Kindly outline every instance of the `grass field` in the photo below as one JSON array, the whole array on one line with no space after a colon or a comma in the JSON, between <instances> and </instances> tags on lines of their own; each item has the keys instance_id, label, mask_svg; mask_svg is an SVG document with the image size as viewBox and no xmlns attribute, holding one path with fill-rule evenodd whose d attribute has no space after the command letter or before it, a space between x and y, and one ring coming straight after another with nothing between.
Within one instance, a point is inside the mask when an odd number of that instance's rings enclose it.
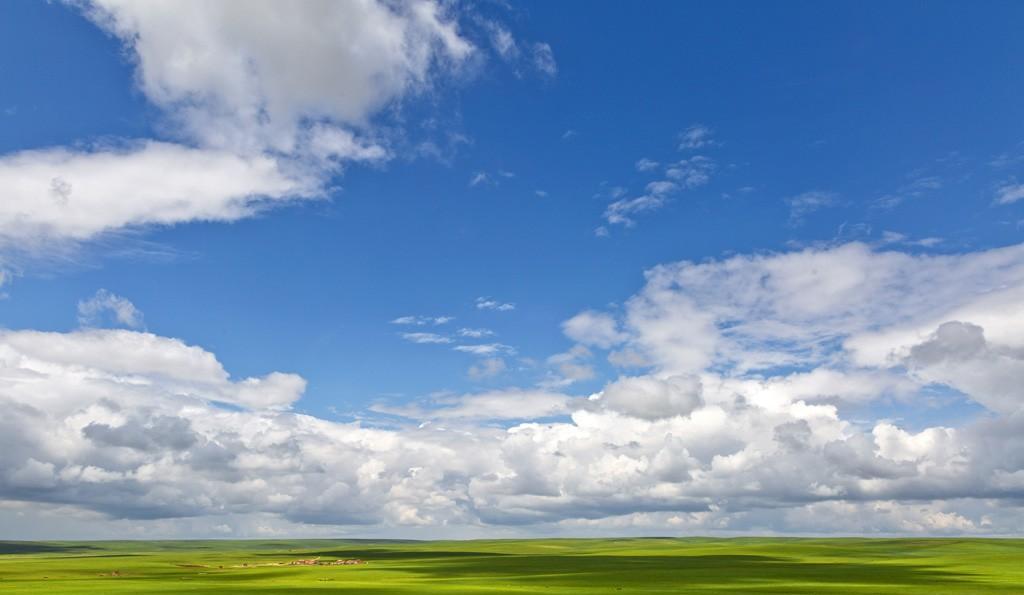
<instances>
[{"instance_id":1,"label":"grass field","mask_svg":"<svg viewBox=\"0 0 1024 595\"><path fill-rule=\"evenodd\" d=\"M0 593L309 593L335 589L361 593L546 593L902 593L1024 593L1024 540L950 539L667 539L624 539L421 542L321 540L291 541L44 542L0 542ZM318 557L322 560L361 559L363 564L346 566L289 566L287 562Z\"/></svg>"}]
</instances>

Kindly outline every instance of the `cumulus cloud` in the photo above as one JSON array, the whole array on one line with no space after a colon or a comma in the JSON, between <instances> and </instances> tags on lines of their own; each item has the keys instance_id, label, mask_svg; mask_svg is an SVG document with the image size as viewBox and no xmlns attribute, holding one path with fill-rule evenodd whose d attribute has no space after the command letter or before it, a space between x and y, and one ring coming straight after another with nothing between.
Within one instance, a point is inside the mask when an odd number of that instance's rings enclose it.
<instances>
[{"instance_id":1,"label":"cumulus cloud","mask_svg":"<svg viewBox=\"0 0 1024 595\"><path fill-rule=\"evenodd\" d=\"M139 85L143 93L204 146L227 148L244 153L267 149L288 153L301 149L310 119L329 126L363 127L370 115L408 92L428 84L433 71L458 64L472 53L474 47L460 35L457 24L438 2L424 1L404 3L311 1L288 7L266 0L242 4L204 2L196 0L137 3L118 0L94 0L83 5L83 12L101 28L121 39L136 61Z\"/></svg>"},{"instance_id":2,"label":"cumulus cloud","mask_svg":"<svg viewBox=\"0 0 1024 595\"><path fill-rule=\"evenodd\" d=\"M1024 416L1019 391L1024 330L1024 245L956 255L916 255L856 244L667 264L648 271L644 286L605 322L581 325L592 346L574 350L576 362L605 345L644 360L649 369L614 381L590 397L551 390L512 389L434 398L375 410L393 415L387 425L332 422L290 410L305 388L301 377L275 372L253 379L232 379L212 353L179 340L126 330L83 330L66 333L3 331L0 340L0 518L13 518L19 503L32 503L33 515L59 506L108 519L138 519L132 525L155 527L169 518L242 532L258 518L283 531L313 525L405 528L504 527L547 532L678 530L682 532L813 531L942 534L1019 533L1024 482ZM864 419L863 404L892 397L912 402L937 387L955 390L987 411L981 416L955 411L951 422L911 428L887 419Z\"/></svg>"},{"instance_id":3,"label":"cumulus cloud","mask_svg":"<svg viewBox=\"0 0 1024 595\"><path fill-rule=\"evenodd\" d=\"M974 324L957 321L950 321L942 324L924 341L910 348L906 363L922 381L940 383L957 388L988 408L1001 413L1011 414L1024 407L1024 398L1020 393L1020 387L1024 385L1024 345L991 344L986 340L983 327Z\"/></svg>"},{"instance_id":4,"label":"cumulus cloud","mask_svg":"<svg viewBox=\"0 0 1024 595\"><path fill-rule=\"evenodd\" d=\"M641 418L654 420L676 416L687 416L702 404L702 382L696 377L674 376L663 380L653 377L623 378L607 386L596 400L602 407L628 415Z\"/></svg>"},{"instance_id":5,"label":"cumulus cloud","mask_svg":"<svg viewBox=\"0 0 1024 595\"><path fill-rule=\"evenodd\" d=\"M229 221L249 216L261 207L298 197L314 197L319 195L316 177L285 166L276 158L265 156L246 157L220 150L190 148L175 144L148 141L132 144L116 150L74 151L63 148L29 151L0 156L0 183L5 189L5 200L0 203L0 242L26 244L64 240L89 240L101 234L128 227L151 224L166 225L196 220Z\"/></svg>"},{"instance_id":6,"label":"cumulus cloud","mask_svg":"<svg viewBox=\"0 0 1024 595\"><path fill-rule=\"evenodd\" d=\"M616 319L610 314L589 310L581 313L565 321L562 325L563 331L568 337L581 344L595 346L607 349L623 341L626 337L624 333L620 332Z\"/></svg>"},{"instance_id":7,"label":"cumulus cloud","mask_svg":"<svg viewBox=\"0 0 1024 595\"><path fill-rule=\"evenodd\" d=\"M481 380L498 376L507 370L507 365L504 359L495 357L496 358L486 358L471 366L467 371L467 375L474 380Z\"/></svg>"},{"instance_id":8,"label":"cumulus cloud","mask_svg":"<svg viewBox=\"0 0 1024 595\"><path fill-rule=\"evenodd\" d=\"M143 326L143 315L130 300L112 293L104 289L99 289L92 298L78 302L78 316L79 324L83 326L101 326L108 317L116 324L132 328L138 328Z\"/></svg>"},{"instance_id":9,"label":"cumulus cloud","mask_svg":"<svg viewBox=\"0 0 1024 595\"><path fill-rule=\"evenodd\" d=\"M594 378L596 373L590 363L593 354L585 345L576 345L568 351L550 356L546 362L557 370L557 376L547 379L544 384L550 386L567 386L575 382Z\"/></svg>"},{"instance_id":10,"label":"cumulus cloud","mask_svg":"<svg viewBox=\"0 0 1024 595\"><path fill-rule=\"evenodd\" d=\"M0 347L5 361L11 363L16 378L26 375L39 377L38 391L32 391L31 382L24 386L17 382L6 386L4 396L33 395L41 407L49 400L62 401L62 405L73 409L114 394L130 394L135 390L147 395L191 397L252 408L287 408L304 393L305 381L292 374L273 373L267 376L233 381L212 353L175 339L142 332L123 330L86 329L69 333L29 331L3 331L0 335ZM43 382L43 378L51 378L54 382Z\"/></svg>"},{"instance_id":11,"label":"cumulus cloud","mask_svg":"<svg viewBox=\"0 0 1024 595\"><path fill-rule=\"evenodd\" d=\"M40 249L58 242L89 240L108 232L149 225L169 225L192 221L232 221L286 200L323 197L326 181L349 162L386 160L391 154L373 126L373 117L383 109L432 86L435 81L459 70L475 49L459 31L456 19L441 3L425 0L395 3L376 1L341 3L314 0L287 7L264 0L243 4L190 0L137 3L114 0L87 0L71 3L97 25L120 40L133 63L140 91L161 110L174 141L138 140L81 148L52 147L0 155L0 183L6 192L0 211L0 248Z\"/></svg>"}]
</instances>

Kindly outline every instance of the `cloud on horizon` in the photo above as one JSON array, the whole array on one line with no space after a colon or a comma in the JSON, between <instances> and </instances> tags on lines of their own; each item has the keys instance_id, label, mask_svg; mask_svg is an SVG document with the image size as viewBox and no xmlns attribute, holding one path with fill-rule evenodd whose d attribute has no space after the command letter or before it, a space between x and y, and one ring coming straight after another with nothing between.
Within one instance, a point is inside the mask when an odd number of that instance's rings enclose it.
<instances>
[{"instance_id":1,"label":"cloud on horizon","mask_svg":"<svg viewBox=\"0 0 1024 595\"><path fill-rule=\"evenodd\" d=\"M652 530L668 526L691 532L810 532L933 534L996 534L1021 532L1019 501L1024 485L1020 438L1024 433L1024 404L1017 390L1024 378L1024 245L957 255L924 256L854 244L663 265L648 271L645 285L617 312L588 311L569 320L563 330L576 340L612 354L630 351L649 364L587 396L547 390L509 389L438 398L398 409L377 408L401 421L330 421L295 411L306 382L296 375L278 372L234 381L213 353L171 338L130 330L6 331L0 334L0 408L0 501L33 503L111 519L133 519L140 530L166 533L183 524L203 535L224 524L248 536L259 518L287 533L325 526L385 532L416 528L555 532ZM938 388L960 396L981 411L954 425L907 427L891 419L857 420L858 405L884 400L916 403Z\"/></svg>"}]
</instances>

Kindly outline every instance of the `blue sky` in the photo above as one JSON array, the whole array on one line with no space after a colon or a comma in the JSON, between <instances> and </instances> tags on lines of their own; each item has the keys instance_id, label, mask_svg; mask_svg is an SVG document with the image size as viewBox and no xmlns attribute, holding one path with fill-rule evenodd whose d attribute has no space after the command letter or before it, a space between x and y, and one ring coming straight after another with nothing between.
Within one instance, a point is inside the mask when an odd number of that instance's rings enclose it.
<instances>
[{"instance_id":1,"label":"blue sky","mask_svg":"<svg viewBox=\"0 0 1024 595\"><path fill-rule=\"evenodd\" d=\"M366 48L351 70L334 70L330 52L284 60L309 70L303 95L267 75L251 90L217 86L231 64L174 70L174 46L152 29L145 10L104 2L73 4L19 2L0 5L0 180L42 174L51 196L18 195L19 205L0 215L1 325L11 334L42 331L70 337L117 328L180 341L212 353L235 382L279 371L305 379L305 391L287 407L323 420L403 431L431 417L408 413L482 395L520 395L539 391L554 401L615 394L616 380L700 377L710 407L709 382L771 381L821 369L908 375L915 387L873 384L873 395L834 402L843 420L874 434L878 458L886 456L878 424L893 420L909 433L1007 415L1004 391L963 384L909 359L883 365L847 345L872 333L918 325L920 345L893 344L918 357L928 341L946 340L936 323L965 324L961 338L982 327L991 344L993 324L1016 328L1017 309L978 302L977 294L1016 288L1015 256L1001 268L989 263L1021 242L1024 198L1024 42L1016 30L1024 9L1017 3L788 3L784 5L652 3L626 10L614 3L445 4L425 26L406 6L393 15L417 26L428 62L383 55L378 73L373 19L349 46ZM172 202L123 220L108 214L146 201L121 188L95 191L95 228L73 228L71 215L34 212L41 200L75 201L82 185L74 175L34 168L55 150L86 156L131 154L147 141L245 160L269 159L289 175L290 190L247 190L237 202L178 207ZM647 313L659 265L703 263L730 279L748 266L805 255L826 274L854 251L862 277L884 268L890 282L841 289L876 304L871 313L841 307L816 321L767 313L758 305L776 298L713 294L732 283L677 281L671 286L713 315L716 332L767 320L805 325L809 336L744 334L740 356L720 346L691 362L677 345L703 344L675 313ZM574 519L668 513L684 505L645 505L596 516L566 510L510 522L455 514L445 524L530 525L525 531L583 531ZM254 525L245 515L278 515L282 532L301 533L345 523L253 504L228 525L240 535ZM984 514L999 515L1020 531L1020 508L979 513L976 499L954 510L933 494L934 515L957 515L982 533ZM120 519L123 510L10 489L4 499L76 506ZM276 67L248 35L224 43L248 59L257 78ZM309 135L324 130L354 137L362 147L322 156ZM811 309L834 298L824 280L780 292ZM541 422L581 426L578 405L542 407ZM139 183L157 189L189 172L158 163ZM819 531L780 518L736 523L737 529ZM514 427L530 414L474 417L474 430ZM849 525L844 531L945 531L947 525ZM168 30L201 31L204 11L189 9ZM210 534L212 522L152 529L160 534ZM600 314L610 327L587 318L575 334L566 323L585 310ZM236 116L249 106L251 92L265 111L252 121ZM385 513L379 531L405 535L405 526ZM1003 379L1019 372L1012 361L1010 371L983 369L977 376ZM613 353L638 353L643 364L619 366ZM1017 340L985 348L1010 360ZM139 317L117 320L117 303L130 303ZM238 27L264 26L256 9ZM207 518L198 513L149 515L155 518ZM718 314L716 305L734 298L743 303ZM82 519L80 533L96 534L95 525ZM889 265L893 253L917 265ZM312 99L334 76L339 86ZM901 507L898 489L881 498ZM790 348L815 357L781 357ZM816 392L830 404L835 388ZM690 531L711 531L694 519Z\"/></svg>"}]
</instances>

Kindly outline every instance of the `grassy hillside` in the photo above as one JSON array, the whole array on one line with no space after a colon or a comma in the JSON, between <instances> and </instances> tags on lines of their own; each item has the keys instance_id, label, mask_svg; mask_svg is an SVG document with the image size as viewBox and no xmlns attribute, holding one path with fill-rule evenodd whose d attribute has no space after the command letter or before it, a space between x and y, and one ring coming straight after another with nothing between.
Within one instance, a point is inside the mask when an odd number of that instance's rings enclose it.
<instances>
[{"instance_id":1,"label":"grassy hillside","mask_svg":"<svg viewBox=\"0 0 1024 595\"><path fill-rule=\"evenodd\" d=\"M424 542L317 540L289 541L45 542L0 542L0 593L309 593L335 589L374 594L397 593L548 593L873 593L1024 593L1024 540L924 539L629 539ZM364 563L344 566L289 566L289 562L319 557L320 562L357 559Z\"/></svg>"}]
</instances>

